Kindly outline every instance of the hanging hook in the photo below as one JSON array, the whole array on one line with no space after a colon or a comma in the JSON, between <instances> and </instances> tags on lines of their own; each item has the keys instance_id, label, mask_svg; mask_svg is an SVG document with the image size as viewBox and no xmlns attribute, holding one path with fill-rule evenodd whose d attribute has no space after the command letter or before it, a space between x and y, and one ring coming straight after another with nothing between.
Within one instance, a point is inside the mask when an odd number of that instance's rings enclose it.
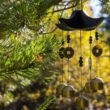
<instances>
[{"instance_id":1,"label":"hanging hook","mask_svg":"<svg viewBox=\"0 0 110 110\"><path fill-rule=\"evenodd\" d=\"M83 10L83 1L81 0L81 10Z\"/></svg>"}]
</instances>

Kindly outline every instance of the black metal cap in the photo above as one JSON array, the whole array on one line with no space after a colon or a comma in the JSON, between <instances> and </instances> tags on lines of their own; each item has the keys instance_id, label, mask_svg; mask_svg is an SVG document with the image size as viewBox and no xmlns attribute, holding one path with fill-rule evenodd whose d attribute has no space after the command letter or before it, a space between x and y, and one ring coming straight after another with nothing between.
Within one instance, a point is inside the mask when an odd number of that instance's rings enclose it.
<instances>
[{"instance_id":1,"label":"black metal cap","mask_svg":"<svg viewBox=\"0 0 110 110\"><path fill-rule=\"evenodd\" d=\"M97 29L97 27L104 19L104 17L96 18L92 18L87 15L83 10L77 10L73 11L73 12L69 19L61 18L59 18L59 22L61 23L57 24L58 25L56 26L62 30L70 31L75 30L83 30L87 31L94 30L96 27Z\"/></svg>"}]
</instances>

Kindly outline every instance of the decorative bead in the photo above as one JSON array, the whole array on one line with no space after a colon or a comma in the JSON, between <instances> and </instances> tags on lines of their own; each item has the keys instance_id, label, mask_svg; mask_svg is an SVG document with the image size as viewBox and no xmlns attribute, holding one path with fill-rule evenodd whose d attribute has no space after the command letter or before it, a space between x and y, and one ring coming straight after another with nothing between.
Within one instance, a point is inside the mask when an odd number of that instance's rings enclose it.
<instances>
[{"instance_id":1,"label":"decorative bead","mask_svg":"<svg viewBox=\"0 0 110 110\"><path fill-rule=\"evenodd\" d=\"M59 49L59 54L60 58L64 59L63 58L65 57L64 53L65 49L66 48L62 47Z\"/></svg>"},{"instance_id":2,"label":"decorative bead","mask_svg":"<svg viewBox=\"0 0 110 110\"><path fill-rule=\"evenodd\" d=\"M70 43L71 37L70 39L70 35L67 35L67 43Z\"/></svg>"},{"instance_id":3,"label":"decorative bead","mask_svg":"<svg viewBox=\"0 0 110 110\"><path fill-rule=\"evenodd\" d=\"M63 89L63 91L62 96L64 97L71 98L69 97L74 97L75 93L76 93L76 89L71 86L67 85L69 86L65 86Z\"/></svg>"},{"instance_id":4,"label":"decorative bead","mask_svg":"<svg viewBox=\"0 0 110 110\"><path fill-rule=\"evenodd\" d=\"M103 51L101 47L98 45L97 45L93 47L92 52L95 57L100 57L101 56Z\"/></svg>"},{"instance_id":5,"label":"decorative bead","mask_svg":"<svg viewBox=\"0 0 110 110\"><path fill-rule=\"evenodd\" d=\"M74 53L74 49L71 47L67 47L66 49L65 47L64 53L65 57L69 59L73 57Z\"/></svg>"},{"instance_id":6,"label":"decorative bead","mask_svg":"<svg viewBox=\"0 0 110 110\"><path fill-rule=\"evenodd\" d=\"M92 44L92 36L90 36L89 41L90 44Z\"/></svg>"},{"instance_id":7,"label":"decorative bead","mask_svg":"<svg viewBox=\"0 0 110 110\"><path fill-rule=\"evenodd\" d=\"M97 41L99 39L99 35L98 32L95 32L95 37Z\"/></svg>"},{"instance_id":8,"label":"decorative bead","mask_svg":"<svg viewBox=\"0 0 110 110\"><path fill-rule=\"evenodd\" d=\"M85 110L85 107L86 109L89 105L89 101L86 97L82 96L79 96L77 99L76 97L75 104L78 109L79 110Z\"/></svg>"},{"instance_id":9,"label":"decorative bead","mask_svg":"<svg viewBox=\"0 0 110 110\"><path fill-rule=\"evenodd\" d=\"M79 66L82 67L83 65L83 59L82 55L79 59Z\"/></svg>"},{"instance_id":10,"label":"decorative bead","mask_svg":"<svg viewBox=\"0 0 110 110\"><path fill-rule=\"evenodd\" d=\"M80 60L83 60L83 58L84 57L80 56Z\"/></svg>"}]
</instances>

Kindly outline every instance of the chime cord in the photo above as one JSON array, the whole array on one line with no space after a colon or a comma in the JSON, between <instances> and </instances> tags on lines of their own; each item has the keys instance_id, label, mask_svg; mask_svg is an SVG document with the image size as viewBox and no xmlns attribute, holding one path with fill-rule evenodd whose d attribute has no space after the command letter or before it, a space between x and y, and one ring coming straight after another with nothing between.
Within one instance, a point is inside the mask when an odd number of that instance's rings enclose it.
<instances>
[{"instance_id":1,"label":"chime cord","mask_svg":"<svg viewBox=\"0 0 110 110\"><path fill-rule=\"evenodd\" d=\"M62 58L62 84L63 82L63 70L64 64L63 66L64 60Z\"/></svg>"},{"instance_id":2,"label":"chime cord","mask_svg":"<svg viewBox=\"0 0 110 110\"><path fill-rule=\"evenodd\" d=\"M62 32L62 46L64 46L64 41L63 34L63 30ZM64 59L62 57L62 71L64 67ZM62 74L62 84L64 79L63 76L63 72Z\"/></svg>"},{"instance_id":3,"label":"chime cord","mask_svg":"<svg viewBox=\"0 0 110 110\"><path fill-rule=\"evenodd\" d=\"M69 68L69 64L70 62L68 58L68 84L70 81L70 77Z\"/></svg>"},{"instance_id":4,"label":"chime cord","mask_svg":"<svg viewBox=\"0 0 110 110\"><path fill-rule=\"evenodd\" d=\"M69 70L70 62L69 57L67 62L68 64L68 71L67 69L68 75L68 84L70 81L70 71ZM69 43L71 43L67 41L68 45L69 48ZM68 37L69 33L69 31L67 34Z\"/></svg>"},{"instance_id":5,"label":"chime cord","mask_svg":"<svg viewBox=\"0 0 110 110\"><path fill-rule=\"evenodd\" d=\"M100 58L96 58L96 70L97 76L100 76L98 72L99 59ZM100 38L96 38L96 45L98 45L98 39ZM97 30L96 31L97 33Z\"/></svg>"},{"instance_id":6,"label":"chime cord","mask_svg":"<svg viewBox=\"0 0 110 110\"><path fill-rule=\"evenodd\" d=\"M83 10L83 1L81 0L81 10Z\"/></svg>"},{"instance_id":7,"label":"chime cord","mask_svg":"<svg viewBox=\"0 0 110 110\"><path fill-rule=\"evenodd\" d=\"M109 56L108 54L109 58L109 62L110 60L110 45L109 48Z\"/></svg>"},{"instance_id":8,"label":"chime cord","mask_svg":"<svg viewBox=\"0 0 110 110\"><path fill-rule=\"evenodd\" d=\"M89 41L90 45L90 53L89 64L90 76L90 81L92 78L92 72L91 74L92 70L92 52L91 54L92 48L92 41L91 30L90 33L90 37Z\"/></svg>"},{"instance_id":9,"label":"chime cord","mask_svg":"<svg viewBox=\"0 0 110 110\"><path fill-rule=\"evenodd\" d=\"M82 33L80 29L80 57L82 57ZM80 81L81 87L81 94L79 95L82 95L82 89L83 85L82 82L83 84L82 79L82 68L80 64L80 79L81 83Z\"/></svg>"},{"instance_id":10,"label":"chime cord","mask_svg":"<svg viewBox=\"0 0 110 110\"><path fill-rule=\"evenodd\" d=\"M96 58L96 70L97 76L101 76L99 74L99 70L98 72L99 68L98 69L99 62L99 58Z\"/></svg>"},{"instance_id":11,"label":"chime cord","mask_svg":"<svg viewBox=\"0 0 110 110\"><path fill-rule=\"evenodd\" d=\"M82 56L82 33L80 29L80 56Z\"/></svg>"}]
</instances>

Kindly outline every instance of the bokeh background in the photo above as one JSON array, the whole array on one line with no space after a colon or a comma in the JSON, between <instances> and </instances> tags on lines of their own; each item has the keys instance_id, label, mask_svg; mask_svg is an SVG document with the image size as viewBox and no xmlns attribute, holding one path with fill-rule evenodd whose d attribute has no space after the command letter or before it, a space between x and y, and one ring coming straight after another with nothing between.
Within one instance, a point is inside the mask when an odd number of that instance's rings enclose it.
<instances>
[{"instance_id":1,"label":"bokeh background","mask_svg":"<svg viewBox=\"0 0 110 110\"><path fill-rule=\"evenodd\" d=\"M67 47L66 38L68 34L67 32L62 32L61 30L57 29L55 24L58 23L58 19L61 17L68 18L71 14L73 10L80 9L80 0L18 0L0 0L0 110L77 110L76 105L73 103L74 97L70 98L61 98L56 97L57 94L56 89L58 85L62 83L62 75L63 77L63 83L68 83L68 79L70 78L69 85L73 86L78 92L81 88L80 81L80 70L78 62L80 54L80 43L79 41L80 31L76 31L70 32L71 39L70 46L74 48L75 54L70 60L69 68L67 59L61 59L58 54L61 44L62 39L64 39L65 43L64 47ZM98 76L103 79L104 83L104 90L99 93L94 94L90 94L86 93L85 96L92 100L87 110L110 110L110 33L109 35L110 27L110 0L83 0L83 9L87 12L89 16L94 17L100 17L102 16L106 18L101 25L96 29L99 33L99 44L103 49L103 53L98 60L92 55L92 62L93 60L92 69L92 77ZM82 69L83 73L83 87L90 79L89 64L88 60L90 56L89 46L89 42L90 32L84 32L82 34L82 52L84 59L84 65ZM96 30L90 31L93 38L93 42L92 46L96 45L95 34ZM69 76L68 78L68 68L69 70Z\"/></svg>"}]
</instances>

